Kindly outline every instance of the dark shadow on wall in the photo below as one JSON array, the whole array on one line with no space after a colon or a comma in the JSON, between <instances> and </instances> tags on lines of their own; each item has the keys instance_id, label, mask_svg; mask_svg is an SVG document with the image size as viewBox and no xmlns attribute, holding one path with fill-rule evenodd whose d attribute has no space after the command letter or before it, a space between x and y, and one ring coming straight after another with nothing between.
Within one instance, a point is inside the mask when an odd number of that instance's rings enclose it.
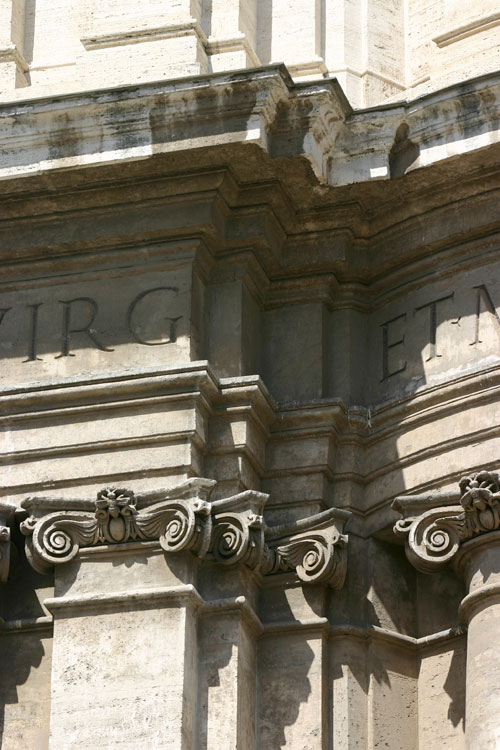
<instances>
[{"instance_id":1,"label":"dark shadow on wall","mask_svg":"<svg viewBox=\"0 0 500 750\"><path fill-rule=\"evenodd\" d=\"M465 731L465 698L466 694L465 685L466 657L466 638L464 635L461 640L453 650L452 657L447 676L444 685L445 690L450 699L448 714L448 718L455 728L460 724Z\"/></svg>"},{"instance_id":2,"label":"dark shadow on wall","mask_svg":"<svg viewBox=\"0 0 500 750\"><path fill-rule=\"evenodd\" d=\"M307 450L297 450L287 468L301 475L301 484L293 484L280 466L283 476L263 484L282 514L292 492L296 491L294 511L307 516L308 509L299 494L321 473L325 479L315 496L326 505L353 509L354 515L350 530L348 573L344 591L334 593L330 618L333 625L365 629L377 627L417 639L456 626L463 585L451 572L422 577L421 583L391 531L398 516L389 507L397 494L435 492L455 486L462 475L482 469L489 453L495 470L499 464L492 447L498 431L487 415L465 421L468 403L485 402L492 378L498 378L500 330L498 267L493 269L495 236L482 240L477 262L468 249L474 247L461 208L448 209L438 236L439 255L433 246L424 206L407 238L403 232L368 243L366 276L370 278L365 301L359 296L352 306L340 281L329 312L321 301L300 305L284 304L263 312L264 383L285 413L315 408L323 417L336 398L345 405L347 427L332 420L330 444L321 455L311 439ZM453 639L442 643L444 658L438 676L449 703L443 698L439 711L453 738L459 738L463 717L464 676L459 669L460 657L451 652L454 648ZM398 689L385 661L361 644L356 655L347 655L345 662L365 695L371 681ZM415 199L415 193L405 197L405 185L416 173L400 178L418 155L405 128L400 129L391 153L392 197L401 190L401 201ZM415 683L419 672L415 645L409 644L414 664L402 665L402 680L410 673ZM448 235L464 226L463 248L452 245ZM363 533L381 534L380 539L360 538ZM417 711L413 702L411 724L413 728ZM358 516L365 513L365 527Z\"/></svg>"},{"instance_id":3,"label":"dark shadow on wall","mask_svg":"<svg viewBox=\"0 0 500 750\"><path fill-rule=\"evenodd\" d=\"M24 30L23 51L23 55L27 63L31 64L33 60L34 48L36 13L36 8L37 0L25 0L24 19L25 17Z\"/></svg>"},{"instance_id":4,"label":"dark shadow on wall","mask_svg":"<svg viewBox=\"0 0 500 750\"><path fill-rule=\"evenodd\" d=\"M49 677L50 670L37 674L47 656L44 639L51 636L51 624L40 626L32 621L46 614L41 606L39 596L47 588L51 591L51 578L36 573L27 562L24 552L24 539L16 530L13 535L18 557L11 565L9 580L0 587L0 614L4 622L0 630L0 748L4 734L8 733L8 740L12 742L12 727L5 726L6 707L22 702L13 722L18 747L30 747L35 732L41 738L48 729L48 711L45 710L50 690ZM32 691L26 688L27 682L32 682ZM24 690L20 698L20 687Z\"/></svg>"},{"instance_id":5,"label":"dark shadow on wall","mask_svg":"<svg viewBox=\"0 0 500 750\"><path fill-rule=\"evenodd\" d=\"M10 632L2 632L0 636L0 662L1 666L0 683L0 747L5 733L8 729L4 724L6 706L19 703L19 688L27 683L31 676L33 671L39 668L45 655L45 649L39 632L14 633ZM23 734L23 727L30 724L32 720L29 709L34 707L26 705L23 715L17 715L15 723L19 730L20 748ZM12 736L12 729L8 732Z\"/></svg>"},{"instance_id":6,"label":"dark shadow on wall","mask_svg":"<svg viewBox=\"0 0 500 750\"><path fill-rule=\"evenodd\" d=\"M257 31L256 35L257 43L257 47L256 52L262 65L270 64L272 56L273 13L273 0L258 0L257 13Z\"/></svg>"},{"instance_id":7,"label":"dark shadow on wall","mask_svg":"<svg viewBox=\"0 0 500 750\"><path fill-rule=\"evenodd\" d=\"M406 122L399 126L396 132L395 139L389 154L389 166L391 179L403 176L416 161L420 154L420 146L416 143L412 141L409 135L409 127Z\"/></svg>"},{"instance_id":8,"label":"dark shadow on wall","mask_svg":"<svg viewBox=\"0 0 500 750\"><path fill-rule=\"evenodd\" d=\"M276 633L271 631L260 640L258 646L258 683L257 690L258 700L257 717L258 739L257 743L259 747L273 749L299 747L298 742L306 742L306 735L321 736L322 710L308 711L307 719L303 713L304 706L312 699L316 705L321 705L322 656L321 649L321 633L277 629ZM282 588L275 588L273 596L273 610L279 621L292 622L296 621ZM289 729L296 725L300 727L301 735Z\"/></svg>"}]
</instances>

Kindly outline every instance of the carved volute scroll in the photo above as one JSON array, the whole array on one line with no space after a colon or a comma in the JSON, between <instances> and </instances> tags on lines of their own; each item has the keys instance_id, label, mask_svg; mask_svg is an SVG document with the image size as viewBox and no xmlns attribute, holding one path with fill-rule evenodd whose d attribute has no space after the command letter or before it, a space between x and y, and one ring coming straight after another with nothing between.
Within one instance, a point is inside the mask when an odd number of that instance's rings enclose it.
<instances>
[{"instance_id":1,"label":"carved volute scroll","mask_svg":"<svg viewBox=\"0 0 500 750\"><path fill-rule=\"evenodd\" d=\"M305 582L327 581L332 587L338 589L342 587L345 581L347 560L346 550L348 537L342 532L350 513L336 509L330 509L315 516L299 521L292 525L269 528L266 533L266 539L270 548L274 553L278 567L282 570L295 569L299 578Z\"/></svg>"},{"instance_id":2,"label":"carved volute scroll","mask_svg":"<svg viewBox=\"0 0 500 750\"><path fill-rule=\"evenodd\" d=\"M217 561L224 564L242 563L255 570L260 570L266 553L264 537L265 524L263 514L268 495L253 491L247 491L232 497L214 502L212 508L214 523L211 551Z\"/></svg>"},{"instance_id":3,"label":"carved volute scroll","mask_svg":"<svg viewBox=\"0 0 500 750\"><path fill-rule=\"evenodd\" d=\"M202 557L206 554L210 539L211 523L210 506L204 497L214 484L194 480L181 487L178 498L171 497L171 491L164 492L165 500L149 505L140 512L137 507L137 501L132 491L121 488L106 488L99 491L93 505L93 512L63 510L38 517L31 515L21 523L21 531L27 537L26 544L27 557L38 572L46 573L56 564L71 561L78 553L79 549L104 544L114 544L138 541L157 540L166 552L189 550ZM28 498L22 505L27 509L37 508L40 499L45 507L50 507L51 499ZM65 500L53 499L59 505L63 505ZM185 498L186 490L192 490Z\"/></svg>"},{"instance_id":4,"label":"carved volute scroll","mask_svg":"<svg viewBox=\"0 0 500 750\"><path fill-rule=\"evenodd\" d=\"M394 525L394 532L405 540L406 554L411 563L422 572L429 573L449 563L454 559L463 543L481 535L500 529L500 476L498 472L483 471L463 477L459 482L460 494L455 505L439 505L439 495L428 500L427 507L433 504L438 507L432 507L418 515L413 515L414 498L397 498L392 506L405 516Z\"/></svg>"},{"instance_id":5,"label":"carved volute scroll","mask_svg":"<svg viewBox=\"0 0 500 750\"><path fill-rule=\"evenodd\" d=\"M121 488L106 488L98 492L96 501L65 501L60 498L29 498L21 505L31 514L21 523L21 530L26 537L27 556L34 568L45 574L55 565L71 561L82 548L131 542L157 540L168 554L186 550L200 558L211 559L222 565L242 564L264 576L293 570L303 582L323 582L339 589L345 580L347 536L342 532L350 512L332 509L286 526L267 528L264 518L264 509L268 496L255 491L247 491L231 497L210 502L209 497L215 483L205 479L193 479L174 489L134 496L132 491Z\"/></svg>"}]
</instances>

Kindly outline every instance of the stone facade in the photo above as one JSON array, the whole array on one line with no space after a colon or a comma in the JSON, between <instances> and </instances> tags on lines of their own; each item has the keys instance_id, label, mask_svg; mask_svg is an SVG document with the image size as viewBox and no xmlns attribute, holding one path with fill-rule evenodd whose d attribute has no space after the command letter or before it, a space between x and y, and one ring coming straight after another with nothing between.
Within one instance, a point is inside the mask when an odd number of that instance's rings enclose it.
<instances>
[{"instance_id":1,"label":"stone facade","mask_svg":"<svg viewBox=\"0 0 500 750\"><path fill-rule=\"evenodd\" d=\"M467 4L460 0L169 0L145 0L139 5L131 0L2 0L0 7L0 88L9 92L16 87L30 87L48 95L103 86L111 86L243 69L284 62L296 81L337 77L353 107L372 106L386 100L414 97L498 69L500 12L496 0L480 0Z\"/></svg>"},{"instance_id":2,"label":"stone facade","mask_svg":"<svg viewBox=\"0 0 500 750\"><path fill-rule=\"evenodd\" d=\"M0 397L2 492L0 503L0 740L1 750L140 747L176 750L486 750L499 748L500 620L500 278L498 208L500 193L500 13L490 0L468 6L455 0L210 0L126 2L0 0Z\"/></svg>"}]
</instances>

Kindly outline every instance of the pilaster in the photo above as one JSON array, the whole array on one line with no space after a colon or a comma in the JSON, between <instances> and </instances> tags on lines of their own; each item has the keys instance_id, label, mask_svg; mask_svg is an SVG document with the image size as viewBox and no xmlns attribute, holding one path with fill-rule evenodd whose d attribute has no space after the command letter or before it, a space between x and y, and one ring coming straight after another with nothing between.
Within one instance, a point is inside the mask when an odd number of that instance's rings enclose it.
<instances>
[{"instance_id":1,"label":"pilaster","mask_svg":"<svg viewBox=\"0 0 500 750\"><path fill-rule=\"evenodd\" d=\"M21 525L28 559L38 572L55 571L55 593L45 604L54 617L50 750L68 747L116 747L116 741L188 750L195 746L209 750L255 747L256 739L257 642L264 629L256 610L262 580L286 574L295 585L341 588L345 580L347 537L343 530L350 513L334 509L288 524L268 526L263 518L268 496L251 490L213 501L215 481L196 477L174 488L136 494L122 487L99 490L96 500L31 497L22 502L27 515Z\"/></svg>"},{"instance_id":2,"label":"pilaster","mask_svg":"<svg viewBox=\"0 0 500 750\"><path fill-rule=\"evenodd\" d=\"M0 0L0 92L28 85L27 74L29 67L23 55L25 0Z\"/></svg>"},{"instance_id":3,"label":"pilaster","mask_svg":"<svg viewBox=\"0 0 500 750\"><path fill-rule=\"evenodd\" d=\"M210 11L209 17L205 19L205 26L208 32L207 45L208 58L210 69L214 72L226 70L260 66L260 61L256 52L257 40L257 12L258 0L213 0L209 5Z\"/></svg>"},{"instance_id":4,"label":"pilaster","mask_svg":"<svg viewBox=\"0 0 500 750\"><path fill-rule=\"evenodd\" d=\"M418 570L428 574L449 564L464 578L468 593L462 601L459 610L460 618L467 626L466 716L465 724L467 748L498 748L500 741L500 729L497 718L500 701L500 652L497 645L500 628L500 476L498 472L481 471L460 479L460 495L437 496L424 498L397 498L393 506L402 513L403 518L395 524L395 533L404 538L407 557Z\"/></svg>"}]
</instances>

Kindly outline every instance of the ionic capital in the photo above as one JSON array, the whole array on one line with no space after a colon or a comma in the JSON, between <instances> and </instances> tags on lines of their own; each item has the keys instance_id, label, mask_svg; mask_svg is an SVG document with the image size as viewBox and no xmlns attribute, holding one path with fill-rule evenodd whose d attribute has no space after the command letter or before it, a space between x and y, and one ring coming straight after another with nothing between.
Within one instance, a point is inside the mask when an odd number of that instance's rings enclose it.
<instances>
[{"instance_id":1,"label":"ionic capital","mask_svg":"<svg viewBox=\"0 0 500 750\"><path fill-rule=\"evenodd\" d=\"M247 491L221 500L209 501L215 482L197 477L176 488L137 495L125 488L106 488L98 492L96 500L66 500L62 498L27 498L21 505L30 515L21 523L21 530L26 537L27 556L34 568L43 573L49 572L54 566L74 559L82 548L157 540L167 554L187 550L200 559L212 560L222 565L242 564L262 575L270 575L293 570L303 582L323 582L340 589L345 579L347 537L343 530L350 512L333 509L284 526L268 527L264 519L264 508L269 496L255 491Z\"/></svg>"},{"instance_id":2,"label":"ionic capital","mask_svg":"<svg viewBox=\"0 0 500 750\"><path fill-rule=\"evenodd\" d=\"M394 530L396 535L405 539L406 554L410 562L420 571L430 573L456 559L458 552L464 543L500 529L500 476L498 472L483 471L463 477L459 482L460 492L454 495L419 497L397 497L393 503L393 508L400 512L404 517L395 523Z\"/></svg>"}]
</instances>

